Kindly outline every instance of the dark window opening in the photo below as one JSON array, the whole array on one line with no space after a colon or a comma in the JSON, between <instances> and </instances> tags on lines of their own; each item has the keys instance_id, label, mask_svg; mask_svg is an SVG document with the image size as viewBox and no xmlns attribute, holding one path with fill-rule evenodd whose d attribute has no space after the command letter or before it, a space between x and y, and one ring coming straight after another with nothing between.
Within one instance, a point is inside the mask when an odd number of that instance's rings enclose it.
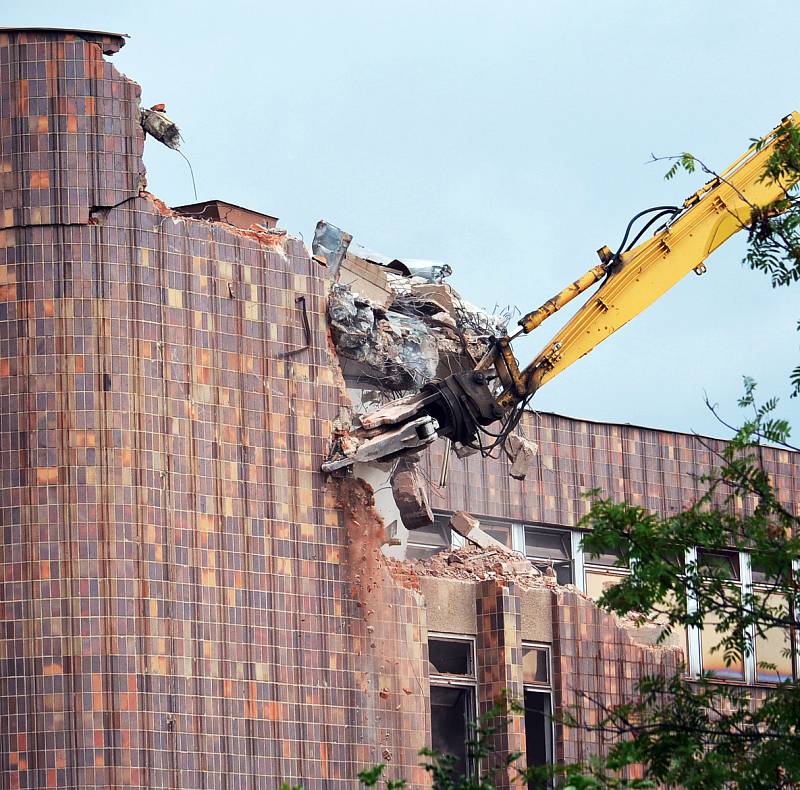
<instances>
[{"instance_id":1,"label":"dark window opening","mask_svg":"<svg viewBox=\"0 0 800 790\"><path fill-rule=\"evenodd\" d=\"M469 688L452 686L448 687L431 686L430 691L432 748L439 753L452 755L454 759L455 776L468 776L467 743L469 735L468 724L473 720L473 691Z\"/></svg>"},{"instance_id":2,"label":"dark window opening","mask_svg":"<svg viewBox=\"0 0 800 790\"><path fill-rule=\"evenodd\" d=\"M569 532L530 526L525 526L525 544L526 556L531 559L533 565L544 573L548 573L548 568L552 568L559 584L573 584L571 541L571 536Z\"/></svg>"},{"instance_id":3,"label":"dark window opening","mask_svg":"<svg viewBox=\"0 0 800 790\"><path fill-rule=\"evenodd\" d=\"M432 638L428 642L430 669L431 674L443 674L469 676L473 674L471 651L471 643L437 639Z\"/></svg>"},{"instance_id":4,"label":"dark window opening","mask_svg":"<svg viewBox=\"0 0 800 790\"><path fill-rule=\"evenodd\" d=\"M550 695L525 689L524 697L526 748L526 759L529 767L551 765L553 760L553 749L552 726ZM528 786L530 790L541 787L540 783L532 781Z\"/></svg>"},{"instance_id":5,"label":"dark window opening","mask_svg":"<svg viewBox=\"0 0 800 790\"><path fill-rule=\"evenodd\" d=\"M738 554L712 551L702 549L698 551L698 567L701 572L706 572L710 575L716 576L736 581L740 581L739 559Z\"/></svg>"},{"instance_id":6,"label":"dark window opening","mask_svg":"<svg viewBox=\"0 0 800 790\"><path fill-rule=\"evenodd\" d=\"M415 529L409 530L406 554L406 559L423 559L431 556L445 549L449 549L451 544L451 536L449 524L449 516L436 515L432 525Z\"/></svg>"}]
</instances>

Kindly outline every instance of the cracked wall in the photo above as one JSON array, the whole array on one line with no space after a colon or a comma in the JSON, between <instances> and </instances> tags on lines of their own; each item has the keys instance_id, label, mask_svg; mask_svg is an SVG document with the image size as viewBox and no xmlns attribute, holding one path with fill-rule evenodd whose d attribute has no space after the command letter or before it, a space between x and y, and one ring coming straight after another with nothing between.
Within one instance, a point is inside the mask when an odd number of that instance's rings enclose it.
<instances>
[{"instance_id":1,"label":"cracked wall","mask_svg":"<svg viewBox=\"0 0 800 790\"><path fill-rule=\"evenodd\" d=\"M283 780L327 787L353 787L357 771L382 760L413 779L417 744L427 730L424 685L404 691L400 677L424 674L424 615L415 595L393 584L372 587L385 592L376 616L353 585L355 522L319 473L334 421L345 401L336 363L329 355L325 315L326 278L301 241L280 232L239 231L228 225L179 217L144 191L138 87L102 58L124 43L117 36L34 30L0 33L0 159L4 209L0 234L0 409L4 637L0 659L0 763L5 787L275 787ZM303 297L310 331L307 335L297 297Z\"/></svg>"}]
</instances>

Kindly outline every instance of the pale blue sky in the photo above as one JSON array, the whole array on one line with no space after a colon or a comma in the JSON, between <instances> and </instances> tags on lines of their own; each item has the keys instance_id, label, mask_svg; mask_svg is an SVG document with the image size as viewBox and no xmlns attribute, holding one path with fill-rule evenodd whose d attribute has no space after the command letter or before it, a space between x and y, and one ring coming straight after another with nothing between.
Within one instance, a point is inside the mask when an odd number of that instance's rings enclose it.
<instances>
[{"instance_id":1,"label":"pale blue sky","mask_svg":"<svg viewBox=\"0 0 800 790\"><path fill-rule=\"evenodd\" d=\"M512 304L527 312L597 262L595 250L603 244L615 247L631 214L653 205L679 202L704 180L684 175L672 182L663 181L664 163L646 164L652 152L662 156L688 149L720 170L789 111L799 109L796 54L782 33L800 25L800 3L711 1L517 2L219 2L65 2L4 0L2 24L82 27L130 33L128 44L112 59L117 67L142 85L144 105L162 101L185 135L185 152L194 166L200 199L217 197L280 216L282 226L310 241L316 221L323 217L352 232L358 242L391 255L442 259L454 266L453 284L469 299L484 306ZM688 277L650 310L538 393L533 406L576 416L725 435L703 404L704 390L734 419L743 373L758 379L763 394L779 394L800 435L800 404L787 398L789 369L800 359L800 287L773 292L765 276L742 269L744 237L729 242L710 259L708 275ZM181 158L149 139L145 155L151 191L174 205L194 200L188 170ZM544 324L524 358L545 344L554 328Z\"/></svg>"}]
</instances>

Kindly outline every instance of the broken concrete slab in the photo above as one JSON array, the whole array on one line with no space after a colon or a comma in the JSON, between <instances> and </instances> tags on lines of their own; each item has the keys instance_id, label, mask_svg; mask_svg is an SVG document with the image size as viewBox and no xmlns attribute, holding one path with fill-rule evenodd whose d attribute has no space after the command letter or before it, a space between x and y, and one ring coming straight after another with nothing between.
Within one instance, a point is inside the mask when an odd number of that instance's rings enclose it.
<instances>
[{"instance_id":1,"label":"broken concrete slab","mask_svg":"<svg viewBox=\"0 0 800 790\"><path fill-rule=\"evenodd\" d=\"M411 530L429 526L434 522L433 514L427 498L426 487L426 482L417 466L417 462L413 457L401 459L398 463L391 480L393 495L404 525Z\"/></svg>"},{"instance_id":2,"label":"broken concrete slab","mask_svg":"<svg viewBox=\"0 0 800 790\"><path fill-rule=\"evenodd\" d=\"M495 548L499 547L506 551L507 547L504 544L492 537L481 529L479 520L473 516L463 511L458 511L450 518L450 527L457 533L469 541L482 548Z\"/></svg>"},{"instance_id":3,"label":"broken concrete slab","mask_svg":"<svg viewBox=\"0 0 800 790\"><path fill-rule=\"evenodd\" d=\"M333 276L335 276L352 240L352 235L325 220L321 220L316 224L312 245L312 254L315 260L329 267Z\"/></svg>"},{"instance_id":4,"label":"broken concrete slab","mask_svg":"<svg viewBox=\"0 0 800 790\"><path fill-rule=\"evenodd\" d=\"M510 476L521 481L525 478L538 454L538 446L536 443L512 433L508 438L505 445L506 451L511 462L509 472Z\"/></svg>"},{"instance_id":5,"label":"broken concrete slab","mask_svg":"<svg viewBox=\"0 0 800 790\"><path fill-rule=\"evenodd\" d=\"M164 112L164 105L155 105L149 109L142 108L140 112L140 122L145 131L164 145L174 150L179 148L182 139L178 127Z\"/></svg>"},{"instance_id":6,"label":"broken concrete slab","mask_svg":"<svg viewBox=\"0 0 800 790\"><path fill-rule=\"evenodd\" d=\"M354 292L373 303L385 309L389 307L395 298L394 293L389 286L385 269L349 253L347 253L341 263L338 278L339 284L348 286Z\"/></svg>"}]
</instances>

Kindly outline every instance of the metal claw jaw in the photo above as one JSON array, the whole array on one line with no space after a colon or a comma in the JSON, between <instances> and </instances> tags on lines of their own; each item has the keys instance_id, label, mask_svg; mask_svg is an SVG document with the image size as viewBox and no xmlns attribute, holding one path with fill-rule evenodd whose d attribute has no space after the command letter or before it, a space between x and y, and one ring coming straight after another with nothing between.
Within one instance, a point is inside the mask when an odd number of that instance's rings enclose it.
<instances>
[{"instance_id":1,"label":"metal claw jaw","mask_svg":"<svg viewBox=\"0 0 800 790\"><path fill-rule=\"evenodd\" d=\"M342 442L339 446L339 450L329 460L322 464L322 471L328 473L343 469L355 463L365 463L389 459L394 456L419 449L435 441L438 436L438 425L432 417L424 415L399 425L398 427L380 431L374 436L361 439L350 435L346 450Z\"/></svg>"},{"instance_id":2,"label":"metal claw jaw","mask_svg":"<svg viewBox=\"0 0 800 790\"><path fill-rule=\"evenodd\" d=\"M322 471L327 473L343 469L353 464L383 460L402 453L411 452L431 444L438 436L439 426L437 420L424 411L431 401L431 396L423 392L403 397L360 417L360 427L344 435L335 443L330 457L322 466Z\"/></svg>"}]
</instances>

